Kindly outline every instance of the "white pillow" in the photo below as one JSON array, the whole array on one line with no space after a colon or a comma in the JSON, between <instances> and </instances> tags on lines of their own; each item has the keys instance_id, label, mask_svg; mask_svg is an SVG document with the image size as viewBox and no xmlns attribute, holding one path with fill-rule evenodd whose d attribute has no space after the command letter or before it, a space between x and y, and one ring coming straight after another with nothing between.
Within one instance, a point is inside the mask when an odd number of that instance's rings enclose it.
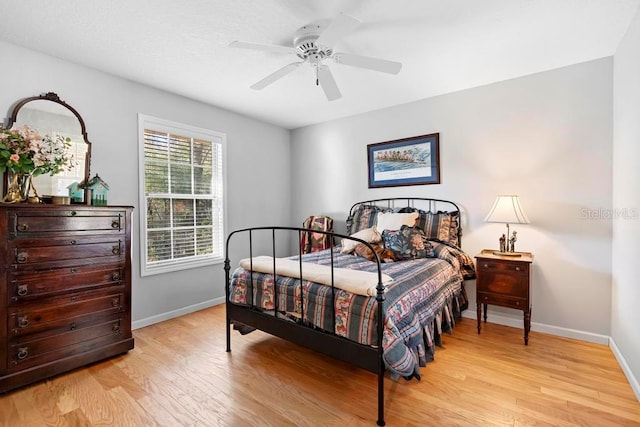
<instances>
[{"instance_id":1,"label":"white pillow","mask_svg":"<svg viewBox=\"0 0 640 427\"><path fill-rule=\"evenodd\" d=\"M418 212L402 213L387 213L381 212L377 214L376 223L376 228L381 231L388 230L400 230L403 225L414 227L418 218L419 214Z\"/></svg>"},{"instance_id":2,"label":"white pillow","mask_svg":"<svg viewBox=\"0 0 640 427\"><path fill-rule=\"evenodd\" d=\"M382 241L382 236L377 230L375 226L373 227L364 229L357 232L350 236L361 239L369 243L378 243ZM352 253L356 247L360 242L352 240L347 239L343 239L341 243L342 245L341 253L345 254Z\"/></svg>"}]
</instances>

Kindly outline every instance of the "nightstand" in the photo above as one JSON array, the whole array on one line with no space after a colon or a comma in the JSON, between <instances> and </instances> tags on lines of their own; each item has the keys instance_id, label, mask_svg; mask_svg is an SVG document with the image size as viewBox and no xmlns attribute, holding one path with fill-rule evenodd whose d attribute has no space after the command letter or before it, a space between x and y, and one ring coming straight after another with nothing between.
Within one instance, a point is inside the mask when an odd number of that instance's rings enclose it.
<instances>
[{"instance_id":1,"label":"nightstand","mask_svg":"<svg viewBox=\"0 0 640 427\"><path fill-rule=\"evenodd\" d=\"M533 261L533 254L520 251L520 256L514 256L494 255L495 250L484 249L476 257L476 276L477 332L481 333L481 316L483 307L484 323L487 319L487 305L489 304L521 310L524 312L524 337L525 345L528 345L528 338L531 322L531 306L530 289L531 265Z\"/></svg>"}]
</instances>

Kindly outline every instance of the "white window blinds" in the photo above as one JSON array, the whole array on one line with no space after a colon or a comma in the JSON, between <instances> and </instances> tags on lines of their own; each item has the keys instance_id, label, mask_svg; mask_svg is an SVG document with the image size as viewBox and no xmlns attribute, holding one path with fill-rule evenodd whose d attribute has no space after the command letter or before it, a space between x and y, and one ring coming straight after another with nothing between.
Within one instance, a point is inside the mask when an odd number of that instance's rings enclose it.
<instances>
[{"instance_id":1,"label":"white window blinds","mask_svg":"<svg viewBox=\"0 0 640 427\"><path fill-rule=\"evenodd\" d=\"M142 276L146 275L194 267L221 261L224 255L224 149L226 138L224 134L141 115L139 119L141 155L141 201L144 230L141 235L143 256Z\"/></svg>"}]
</instances>

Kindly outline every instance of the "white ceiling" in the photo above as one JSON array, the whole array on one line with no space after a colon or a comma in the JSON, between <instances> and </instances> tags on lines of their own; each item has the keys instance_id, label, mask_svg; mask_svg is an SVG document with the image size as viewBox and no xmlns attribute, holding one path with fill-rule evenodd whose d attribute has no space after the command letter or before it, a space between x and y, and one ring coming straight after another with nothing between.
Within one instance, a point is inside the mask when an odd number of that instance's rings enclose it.
<instances>
[{"instance_id":1,"label":"white ceiling","mask_svg":"<svg viewBox=\"0 0 640 427\"><path fill-rule=\"evenodd\" d=\"M542 71L613 55L640 4L640 0L202 0L19 0L0 0L3 17L0 27L0 39L44 53L289 128L295 128ZM316 84L313 70L306 65L259 92L248 87L279 68L297 59L293 56L229 48L228 44L234 39L291 46L295 29L315 20L334 17L342 12L358 18L363 23L338 43L333 50L388 59L404 63L399 75L390 75L328 62L343 96L340 100L329 102Z\"/></svg>"}]
</instances>

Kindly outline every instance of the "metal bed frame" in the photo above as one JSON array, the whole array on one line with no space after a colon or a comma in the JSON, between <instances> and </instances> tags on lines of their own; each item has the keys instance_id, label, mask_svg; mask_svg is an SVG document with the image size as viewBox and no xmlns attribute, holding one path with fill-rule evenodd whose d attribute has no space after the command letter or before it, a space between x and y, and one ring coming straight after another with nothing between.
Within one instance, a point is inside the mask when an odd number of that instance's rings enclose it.
<instances>
[{"instance_id":1,"label":"metal bed frame","mask_svg":"<svg viewBox=\"0 0 640 427\"><path fill-rule=\"evenodd\" d=\"M235 321L329 356L355 365L377 375L378 397L377 426L384 426L384 368L382 340L384 321L384 287L382 283L381 261L371 245L363 240L345 235L331 232L306 229L297 227L267 226L241 229L230 232L226 242L226 256L224 261L226 306L226 351L231 352L231 323ZM353 240L364 244L374 253L377 266L378 283L376 288L377 312L377 346L367 346L334 334L335 324L331 331L320 330L305 324L303 305L301 309L302 317L299 322L294 323L290 319L278 314L278 289L274 285L274 299L275 305L273 313L269 313L254 305L252 289L249 293L251 297L251 305L237 305L230 302L231 262L229 256L229 248L232 238L241 235L248 235L249 257L253 258L254 234L268 232L271 236L271 248L275 271L276 245L276 232L298 233L298 242L303 233L311 232L327 235L334 243L336 238ZM394 208L406 207L426 210L419 206L426 205L429 212L437 213L436 208L443 205L454 208L445 212L460 214L460 209L455 203L446 200L426 198L388 198L368 200L356 203L350 208L349 215L360 205L373 205ZM302 286L302 253L299 247L298 252L300 268L300 286ZM335 310L335 289L332 276L332 309ZM250 287L253 283L252 262L250 272ZM331 270L333 274L334 262L332 251L331 258ZM461 231L459 226L458 240L461 244ZM331 316L335 320L335 313Z\"/></svg>"}]
</instances>

